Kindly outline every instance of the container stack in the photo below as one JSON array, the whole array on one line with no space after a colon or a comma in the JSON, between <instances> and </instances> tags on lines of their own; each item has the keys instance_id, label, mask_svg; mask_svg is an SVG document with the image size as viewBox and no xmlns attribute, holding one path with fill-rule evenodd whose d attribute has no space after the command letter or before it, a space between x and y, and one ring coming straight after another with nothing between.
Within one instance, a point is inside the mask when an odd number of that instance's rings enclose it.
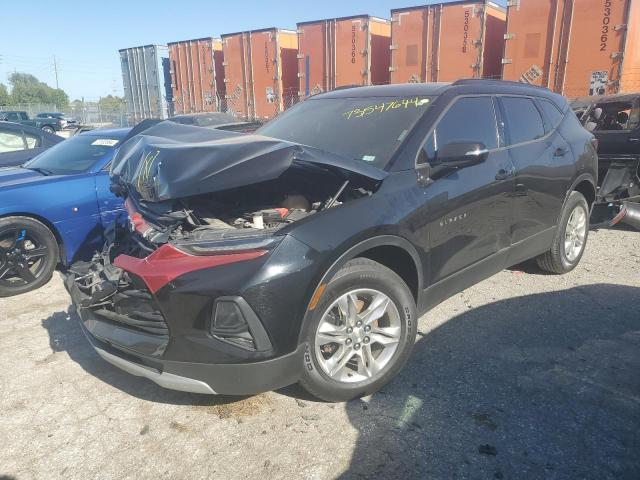
<instances>
[{"instance_id":1,"label":"container stack","mask_svg":"<svg viewBox=\"0 0 640 480\"><path fill-rule=\"evenodd\" d=\"M461 78L500 78L502 46L506 20L506 11L497 4L484 0L467 2L453 2L395 9L391 10L391 83L445 82L454 81Z\"/></svg>"},{"instance_id":2,"label":"container stack","mask_svg":"<svg viewBox=\"0 0 640 480\"><path fill-rule=\"evenodd\" d=\"M297 24L298 42L298 60L299 96L304 97L343 86L358 85L376 85L389 83L390 39L390 21L366 15L357 15L348 17L302 22Z\"/></svg>"}]
</instances>

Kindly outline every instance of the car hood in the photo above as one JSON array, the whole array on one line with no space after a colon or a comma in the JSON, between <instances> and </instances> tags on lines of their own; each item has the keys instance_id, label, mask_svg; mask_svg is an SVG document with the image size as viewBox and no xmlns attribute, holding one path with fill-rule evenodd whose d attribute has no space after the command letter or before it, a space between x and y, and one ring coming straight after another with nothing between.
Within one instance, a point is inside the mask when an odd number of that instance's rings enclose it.
<instances>
[{"instance_id":1,"label":"car hood","mask_svg":"<svg viewBox=\"0 0 640 480\"><path fill-rule=\"evenodd\" d=\"M0 190L28 184L47 183L58 176L46 176L38 172L20 167L11 167L9 168L0 168Z\"/></svg>"},{"instance_id":2,"label":"car hood","mask_svg":"<svg viewBox=\"0 0 640 480\"><path fill-rule=\"evenodd\" d=\"M258 135L251 135L182 125L167 121L158 124L133 137L121 146L112 163L111 176L115 191L120 192L119 187L134 188L143 200L155 202L220 191L275 179L294 164L309 164L354 173L379 181L386 177L387 172L361 161L354 160L307 146Z\"/></svg>"}]
</instances>

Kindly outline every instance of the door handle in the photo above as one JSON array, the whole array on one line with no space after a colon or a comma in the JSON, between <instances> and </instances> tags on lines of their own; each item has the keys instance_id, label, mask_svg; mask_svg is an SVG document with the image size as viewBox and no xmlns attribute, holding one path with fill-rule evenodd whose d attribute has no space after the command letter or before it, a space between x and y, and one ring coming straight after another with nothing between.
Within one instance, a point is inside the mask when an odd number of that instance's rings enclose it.
<instances>
[{"instance_id":1,"label":"door handle","mask_svg":"<svg viewBox=\"0 0 640 480\"><path fill-rule=\"evenodd\" d=\"M628 141L632 143L640 143L640 138L629 138Z\"/></svg>"},{"instance_id":2,"label":"door handle","mask_svg":"<svg viewBox=\"0 0 640 480\"><path fill-rule=\"evenodd\" d=\"M495 174L495 179L498 180L504 180L515 175L515 170L513 169L500 169L496 175Z\"/></svg>"},{"instance_id":3,"label":"door handle","mask_svg":"<svg viewBox=\"0 0 640 480\"><path fill-rule=\"evenodd\" d=\"M559 147L555 150L554 155L556 157L560 157L565 155L568 153L568 149L564 147Z\"/></svg>"}]
</instances>

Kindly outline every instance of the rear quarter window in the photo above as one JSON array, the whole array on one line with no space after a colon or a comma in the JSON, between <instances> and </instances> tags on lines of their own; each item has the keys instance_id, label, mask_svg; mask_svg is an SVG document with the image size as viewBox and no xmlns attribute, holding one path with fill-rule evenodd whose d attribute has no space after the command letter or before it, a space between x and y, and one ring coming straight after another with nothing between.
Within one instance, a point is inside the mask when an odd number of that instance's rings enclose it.
<instances>
[{"instance_id":1,"label":"rear quarter window","mask_svg":"<svg viewBox=\"0 0 640 480\"><path fill-rule=\"evenodd\" d=\"M539 99L539 104L546 118L551 131L559 125L562 120L563 116L562 112L551 102L547 100Z\"/></svg>"},{"instance_id":2,"label":"rear quarter window","mask_svg":"<svg viewBox=\"0 0 640 480\"><path fill-rule=\"evenodd\" d=\"M507 129L509 133L509 145L517 144L539 139L545 135L544 124L541 116L532 99L523 97L500 97L505 115L505 121Z\"/></svg>"}]
</instances>

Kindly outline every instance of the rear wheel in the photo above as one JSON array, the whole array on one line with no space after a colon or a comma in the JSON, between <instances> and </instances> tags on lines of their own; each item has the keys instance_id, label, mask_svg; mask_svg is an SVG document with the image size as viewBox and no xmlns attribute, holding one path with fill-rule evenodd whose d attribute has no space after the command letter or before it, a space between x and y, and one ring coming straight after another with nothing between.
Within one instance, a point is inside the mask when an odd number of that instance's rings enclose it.
<instances>
[{"instance_id":1,"label":"rear wheel","mask_svg":"<svg viewBox=\"0 0 640 480\"><path fill-rule=\"evenodd\" d=\"M337 273L327 286L321 300L316 307L306 335L307 349L301 383L305 389L317 397L329 401L344 401L375 392L395 376L407 360L415 339L417 324L415 301L405 282L393 271L374 261L362 258L350 261Z\"/></svg>"},{"instance_id":2,"label":"rear wheel","mask_svg":"<svg viewBox=\"0 0 640 480\"><path fill-rule=\"evenodd\" d=\"M551 249L540 256L536 259L540 268L551 273L563 274L573 270L578 264L584 252L587 240L589 227L589 208L585 197L577 191L572 191L563 209L558 228Z\"/></svg>"},{"instance_id":3,"label":"rear wheel","mask_svg":"<svg viewBox=\"0 0 640 480\"><path fill-rule=\"evenodd\" d=\"M52 127L48 125L46 125L41 128L45 132L53 134L55 133L55 129Z\"/></svg>"},{"instance_id":4,"label":"rear wheel","mask_svg":"<svg viewBox=\"0 0 640 480\"><path fill-rule=\"evenodd\" d=\"M0 218L0 297L6 297L23 293L36 289L48 282L52 275L58 260L58 246L55 238L51 231L44 225L36 220L26 217L16 217Z\"/></svg>"}]
</instances>

